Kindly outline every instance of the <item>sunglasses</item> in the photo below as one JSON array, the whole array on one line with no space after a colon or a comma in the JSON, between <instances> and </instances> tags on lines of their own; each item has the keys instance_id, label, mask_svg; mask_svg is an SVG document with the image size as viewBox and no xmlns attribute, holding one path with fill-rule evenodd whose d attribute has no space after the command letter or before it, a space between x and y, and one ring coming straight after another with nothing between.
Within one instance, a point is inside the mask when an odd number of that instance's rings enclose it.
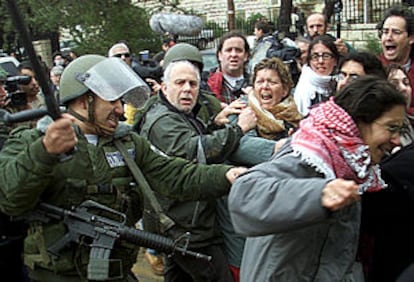
<instances>
[{"instance_id":1,"label":"sunglasses","mask_svg":"<svg viewBox=\"0 0 414 282\"><path fill-rule=\"evenodd\" d=\"M123 58L121 57L129 58L130 57L130 53L122 53L113 55L114 57Z\"/></svg>"}]
</instances>

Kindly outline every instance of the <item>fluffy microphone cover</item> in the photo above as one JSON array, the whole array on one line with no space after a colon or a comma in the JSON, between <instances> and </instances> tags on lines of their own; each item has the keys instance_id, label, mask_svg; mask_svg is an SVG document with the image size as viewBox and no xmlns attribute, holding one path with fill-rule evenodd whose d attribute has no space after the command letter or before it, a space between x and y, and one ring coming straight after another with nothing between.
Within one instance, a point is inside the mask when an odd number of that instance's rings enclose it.
<instances>
[{"instance_id":1,"label":"fluffy microphone cover","mask_svg":"<svg viewBox=\"0 0 414 282\"><path fill-rule=\"evenodd\" d=\"M163 13L159 13L153 15L150 19L149 23L152 30L160 34L164 34L167 33L177 35L187 36L196 35L200 32L203 27L203 22L201 18L197 16L191 15L173 14Z\"/></svg>"}]
</instances>

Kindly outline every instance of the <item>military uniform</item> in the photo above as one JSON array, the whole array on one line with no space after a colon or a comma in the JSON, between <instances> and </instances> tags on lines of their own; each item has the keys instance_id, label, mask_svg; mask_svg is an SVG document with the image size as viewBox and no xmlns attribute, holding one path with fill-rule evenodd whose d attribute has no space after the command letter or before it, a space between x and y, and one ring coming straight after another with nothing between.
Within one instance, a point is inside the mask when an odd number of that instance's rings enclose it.
<instances>
[{"instance_id":1,"label":"military uniform","mask_svg":"<svg viewBox=\"0 0 414 282\"><path fill-rule=\"evenodd\" d=\"M76 144L76 149L69 159L61 161L58 155L48 153L47 149L55 149L60 143L47 143L44 135L49 138L56 133L56 127L66 122L53 122L48 116L39 121L36 129L16 129L9 138L0 153L0 210L7 215L18 216L30 213L41 201L65 209L77 206L86 200L92 200L126 214L126 226L132 226L141 218L143 207L145 203L143 194L115 143L121 141L127 152L140 169L151 187L158 193L185 201L198 199L203 200L218 197L228 192L230 184L225 176L229 166L196 166L183 159L169 158L154 151L146 140L131 131L129 126L121 123L114 127L104 127L102 123L95 123L94 117L104 117L106 112L99 112L95 105L97 98L101 99L100 105L112 110L109 124L113 124L121 113L120 98L129 91L139 86L136 76L125 63L116 58L107 58L96 55L85 55L72 62L63 72L61 82L61 101L76 118L74 129L68 132L68 138L56 136L62 143ZM62 248L57 255L50 252L50 247L66 234L67 228L60 219L51 219L45 222L32 220L25 240L24 253L25 264L30 268L30 277L36 281L80 281L94 278L89 274L101 271L91 267L89 240L80 238L80 242L72 242ZM103 280L120 281L135 281L134 275L130 275L130 270L136 259L138 247L121 241L116 241L109 257L98 258L109 273ZM75 101L87 101L88 118L78 112L82 106L71 102L84 95L88 99ZM113 78L112 72L115 67L120 77ZM89 131L88 136L81 133L80 127ZM216 185L211 187L213 181Z\"/></svg>"},{"instance_id":2,"label":"military uniform","mask_svg":"<svg viewBox=\"0 0 414 282\"><path fill-rule=\"evenodd\" d=\"M9 139L0 156L0 167L3 172L0 177L1 187L7 200L1 203L2 210L9 214L18 215L33 209L39 200L65 208L78 205L88 199L94 200L126 214L128 226L132 226L142 216L142 196L139 188L132 184L134 181L119 152L114 146L113 141L118 138L122 139L128 151L142 170L151 186L159 193L185 200L214 197L227 193L230 186L224 175L228 168L224 166L196 167L181 159L172 159L164 157L152 151L149 145L144 139L129 131L129 127L120 126L115 136L100 138L96 146L89 144L84 135L78 134L79 141L76 152L69 161L61 162L56 157L45 154L45 150L41 142L42 132L38 129L18 131ZM67 276L78 276L81 272L84 277L89 255L89 246L69 246L62 251L58 259L45 252L50 245L65 234L65 226L60 222L51 222L47 224L33 224L25 241L25 262L35 274L38 268ZM128 273L136 257L138 247L120 243L114 249L111 259L121 259L123 273ZM218 184L212 187L211 182Z\"/></svg>"}]
</instances>

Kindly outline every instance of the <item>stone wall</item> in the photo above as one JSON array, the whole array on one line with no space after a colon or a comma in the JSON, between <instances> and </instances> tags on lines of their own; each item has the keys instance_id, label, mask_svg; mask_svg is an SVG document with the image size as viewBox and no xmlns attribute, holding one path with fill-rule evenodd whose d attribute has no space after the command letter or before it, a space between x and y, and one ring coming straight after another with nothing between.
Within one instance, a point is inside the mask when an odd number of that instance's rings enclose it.
<instances>
[{"instance_id":1,"label":"stone wall","mask_svg":"<svg viewBox=\"0 0 414 282\"><path fill-rule=\"evenodd\" d=\"M227 1L209 0L180 0L181 6L187 10L192 10L202 15L205 20L220 23L227 21ZM377 32L375 28L375 24L348 24L344 22L341 28L341 37L355 48L359 50L366 50L366 42L371 38L377 38ZM236 14L243 14L246 19L252 14L260 13L271 19L279 15L280 0L234 0ZM307 14L313 11L318 11L322 9L321 3L324 1L316 0L309 0L306 2L297 0L297 5ZM150 9L157 5L158 1L147 1L144 3L140 3L140 1L136 0L136 4ZM332 35L336 35L335 29L331 31Z\"/></svg>"},{"instance_id":2,"label":"stone wall","mask_svg":"<svg viewBox=\"0 0 414 282\"><path fill-rule=\"evenodd\" d=\"M351 24L345 26L347 27L342 27L341 32L341 37L346 41L350 43L355 49L359 50L363 50L370 51L365 49L367 49L366 43L371 39L379 41L377 35L376 24ZM332 35L337 35L333 30Z\"/></svg>"}]
</instances>

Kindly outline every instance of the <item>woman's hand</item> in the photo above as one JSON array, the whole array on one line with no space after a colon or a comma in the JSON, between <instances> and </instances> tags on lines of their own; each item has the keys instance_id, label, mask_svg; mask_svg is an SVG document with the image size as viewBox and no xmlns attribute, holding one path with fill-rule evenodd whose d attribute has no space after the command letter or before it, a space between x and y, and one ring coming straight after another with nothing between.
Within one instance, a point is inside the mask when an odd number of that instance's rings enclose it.
<instances>
[{"instance_id":1,"label":"woman's hand","mask_svg":"<svg viewBox=\"0 0 414 282\"><path fill-rule=\"evenodd\" d=\"M322 206L332 211L336 211L355 202L360 200L359 191L359 187L357 183L353 181L341 179L336 179L331 181L326 185L322 191L322 195L321 200Z\"/></svg>"}]
</instances>

